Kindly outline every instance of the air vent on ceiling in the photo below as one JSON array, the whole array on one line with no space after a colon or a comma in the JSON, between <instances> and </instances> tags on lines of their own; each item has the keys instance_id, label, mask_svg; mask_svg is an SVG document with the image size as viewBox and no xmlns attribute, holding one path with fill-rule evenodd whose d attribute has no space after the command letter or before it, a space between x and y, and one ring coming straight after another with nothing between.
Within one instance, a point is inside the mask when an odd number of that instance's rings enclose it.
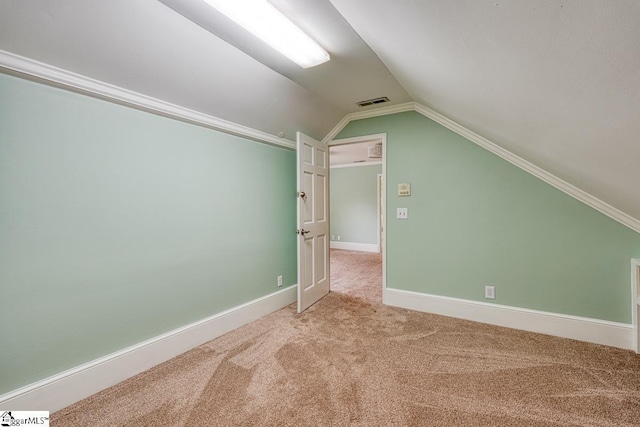
<instances>
[{"instance_id":1,"label":"air vent on ceiling","mask_svg":"<svg viewBox=\"0 0 640 427\"><path fill-rule=\"evenodd\" d=\"M378 143L370 147L368 147L368 157L371 158L382 158L382 143Z\"/></svg>"},{"instance_id":2,"label":"air vent on ceiling","mask_svg":"<svg viewBox=\"0 0 640 427\"><path fill-rule=\"evenodd\" d=\"M376 98L357 102L358 107L363 107L378 104L389 102L389 99L386 97L378 97L380 98Z\"/></svg>"}]
</instances>

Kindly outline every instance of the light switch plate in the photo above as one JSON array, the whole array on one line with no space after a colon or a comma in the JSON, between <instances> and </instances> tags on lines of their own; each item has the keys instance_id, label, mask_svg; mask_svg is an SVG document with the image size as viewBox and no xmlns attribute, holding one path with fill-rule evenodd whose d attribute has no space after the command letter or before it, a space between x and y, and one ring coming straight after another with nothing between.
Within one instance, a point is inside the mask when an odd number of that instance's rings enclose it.
<instances>
[{"instance_id":1,"label":"light switch plate","mask_svg":"<svg viewBox=\"0 0 640 427\"><path fill-rule=\"evenodd\" d=\"M408 208L397 208L397 214L396 218L399 219L408 219Z\"/></svg>"}]
</instances>

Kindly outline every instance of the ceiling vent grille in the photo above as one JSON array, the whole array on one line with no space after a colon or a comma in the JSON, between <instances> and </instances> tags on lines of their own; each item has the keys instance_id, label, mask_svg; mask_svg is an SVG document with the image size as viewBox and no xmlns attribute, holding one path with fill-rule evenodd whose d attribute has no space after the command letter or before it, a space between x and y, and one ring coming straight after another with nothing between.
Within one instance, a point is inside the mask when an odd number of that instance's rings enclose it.
<instances>
[{"instance_id":1,"label":"ceiling vent grille","mask_svg":"<svg viewBox=\"0 0 640 427\"><path fill-rule=\"evenodd\" d=\"M368 148L368 157L371 158L382 158L382 143L379 143Z\"/></svg>"},{"instance_id":2,"label":"ceiling vent grille","mask_svg":"<svg viewBox=\"0 0 640 427\"><path fill-rule=\"evenodd\" d=\"M358 107L363 107L384 103L389 102L389 99L386 97L378 97L380 98L376 98L357 102Z\"/></svg>"}]
</instances>

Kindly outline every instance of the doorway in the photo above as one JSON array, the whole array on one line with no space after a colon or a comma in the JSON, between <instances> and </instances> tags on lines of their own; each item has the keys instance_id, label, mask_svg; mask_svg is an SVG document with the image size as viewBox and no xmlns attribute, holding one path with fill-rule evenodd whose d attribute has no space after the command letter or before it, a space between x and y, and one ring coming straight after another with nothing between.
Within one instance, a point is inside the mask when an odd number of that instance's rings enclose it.
<instances>
[{"instance_id":1,"label":"doorway","mask_svg":"<svg viewBox=\"0 0 640 427\"><path fill-rule=\"evenodd\" d=\"M371 303L381 304L385 285L386 234L385 213L386 185L386 133L353 138L332 140L329 144L330 185L330 257L331 291L363 299Z\"/></svg>"}]
</instances>

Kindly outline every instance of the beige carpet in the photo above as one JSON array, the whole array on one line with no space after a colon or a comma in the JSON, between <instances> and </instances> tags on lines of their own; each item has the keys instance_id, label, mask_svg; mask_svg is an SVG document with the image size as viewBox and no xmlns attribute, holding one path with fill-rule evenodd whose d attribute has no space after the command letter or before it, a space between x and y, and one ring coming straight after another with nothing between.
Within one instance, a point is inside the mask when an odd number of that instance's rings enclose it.
<instances>
[{"instance_id":1,"label":"beige carpet","mask_svg":"<svg viewBox=\"0 0 640 427\"><path fill-rule=\"evenodd\" d=\"M382 254L331 249L330 256L330 281L331 291L343 294L347 294L354 297L362 299L369 303L378 304L382 304Z\"/></svg>"},{"instance_id":2,"label":"beige carpet","mask_svg":"<svg viewBox=\"0 0 640 427\"><path fill-rule=\"evenodd\" d=\"M640 357L628 351L383 306L369 301L375 292L364 283L338 284L335 291L298 316L293 305L221 337L109 389L51 415L51 426L461 426L640 426ZM346 265L333 265L334 274L339 271L356 271L365 264L379 269L379 255L344 253L332 253L332 260ZM344 290L368 297L361 298L343 294ZM361 272L373 282L375 275Z\"/></svg>"}]
</instances>

